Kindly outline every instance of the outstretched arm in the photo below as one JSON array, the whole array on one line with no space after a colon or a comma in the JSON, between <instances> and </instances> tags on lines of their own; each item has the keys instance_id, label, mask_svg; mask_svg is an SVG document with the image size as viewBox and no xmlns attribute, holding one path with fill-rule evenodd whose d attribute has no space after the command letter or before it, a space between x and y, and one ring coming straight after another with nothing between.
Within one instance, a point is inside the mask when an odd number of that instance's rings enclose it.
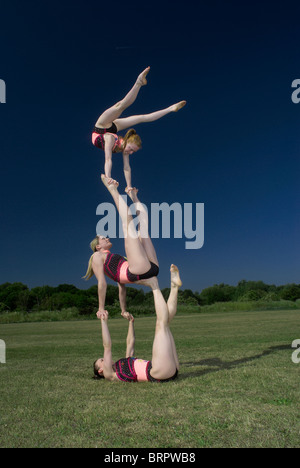
<instances>
[{"instance_id":1,"label":"outstretched arm","mask_svg":"<svg viewBox=\"0 0 300 468\"><path fill-rule=\"evenodd\" d=\"M129 159L129 154L125 153L123 153L123 157L124 171L125 178L127 185L127 189L128 189L132 188L131 173L131 169Z\"/></svg>"},{"instance_id":2,"label":"outstretched arm","mask_svg":"<svg viewBox=\"0 0 300 468\"><path fill-rule=\"evenodd\" d=\"M130 313L126 312L125 312L121 315L129 321L127 340L126 357L132 357L134 356L135 348L135 335L134 322L134 318Z\"/></svg>"},{"instance_id":3,"label":"outstretched arm","mask_svg":"<svg viewBox=\"0 0 300 468\"><path fill-rule=\"evenodd\" d=\"M115 142L115 139L113 135L109 134L105 135L104 134L105 148L105 166L104 166L106 178L107 176L110 180L111 178L112 164L112 153ZM111 180L108 182L111 183Z\"/></svg>"},{"instance_id":4,"label":"outstretched arm","mask_svg":"<svg viewBox=\"0 0 300 468\"><path fill-rule=\"evenodd\" d=\"M115 373L112 366L112 346L110 333L108 327L108 311L97 312L97 318L101 320L102 330L102 337L104 350L103 373L105 378L109 380L113 380Z\"/></svg>"},{"instance_id":5,"label":"outstretched arm","mask_svg":"<svg viewBox=\"0 0 300 468\"><path fill-rule=\"evenodd\" d=\"M121 311L121 315L122 314L126 312L126 294L127 296L126 290L126 286L123 284L119 284L119 299Z\"/></svg>"},{"instance_id":6,"label":"outstretched arm","mask_svg":"<svg viewBox=\"0 0 300 468\"><path fill-rule=\"evenodd\" d=\"M99 311L102 312L105 310L105 305L106 295L107 285L104 273L104 264L103 259L101 255L96 254L93 258L93 262L92 265L94 273L98 281L98 291L99 307Z\"/></svg>"}]
</instances>

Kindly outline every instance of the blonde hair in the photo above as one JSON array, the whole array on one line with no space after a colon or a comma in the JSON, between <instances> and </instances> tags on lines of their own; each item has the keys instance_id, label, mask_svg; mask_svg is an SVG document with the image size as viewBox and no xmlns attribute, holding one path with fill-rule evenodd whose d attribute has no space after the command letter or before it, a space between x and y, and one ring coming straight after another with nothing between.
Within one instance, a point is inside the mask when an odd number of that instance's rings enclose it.
<instances>
[{"instance_id":1,"label":"blonde hair","mask_svg":"<svg viewBox=\"0 0 300 468\"><path fill-rule=\"evenodd\" d=\"M88 265L88 268L86 274L83 278L87 280L89 280L94 274L92 267L93 254L90 258ZM97 252L97 248L96 248L99 244L99 236L96 236L92 241L90 244L90 247L91 249L94 253Z\"/></svg>"},{"instance_id":2,"label":"blonde hair","mask_svg":"<svg viewBox=\"0 0 300 468\"><path fill-rule=\"evenodd\" d=\"M129 142L136 144L140 149L142 146L142 141L140 137L136 132L134 129L129 129L124 137L122 145L124 150L128 142Z\"/></svg>"}]
</instances>

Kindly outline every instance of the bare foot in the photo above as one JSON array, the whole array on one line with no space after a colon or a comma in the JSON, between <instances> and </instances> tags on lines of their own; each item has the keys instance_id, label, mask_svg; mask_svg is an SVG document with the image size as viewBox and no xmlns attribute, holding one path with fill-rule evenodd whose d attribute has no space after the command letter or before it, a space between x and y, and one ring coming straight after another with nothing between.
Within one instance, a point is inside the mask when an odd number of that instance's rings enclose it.
<instances>
[{"instance_id":1,"label":"bare foot","mask_svg":"<svg viewBox=\"0 0 300 468\"><path fill-rule=\"evenodd\" d=\"M177 112L186 105L186 101L182 101L178 103L173 105L174 106L170 106L172 107L172 111L175 112Z\"/></svg>"},{"instance_id":2,"label":"bare foot","mask_svg":"<svg viewBox=\"0 0 300 468\"><path fill-rule=\"evenodd\" d=\"M171 273L171 286L174 287L180 287L182 286L182 282L180 278L178 267L172 264L170 269Z\"/></svg>"},{"instance_id":3,"label":"bare foot","mask_svg":"<svg viewBox=\"0 0 300 468\"><path fill-rule=\"evenodd\" d=\"M146 77L150 70L150 66L146 68L139 76L137 80L137 84L141 86L147 85L147 81Z\"/></svg>"},{"instance_id":4,"label":"bare foot","mask_svg":"<svg viewBox=\"0 0 300 468\"><path fill-rule=\"evenodd\" d=\"M134 203L138 202L137 193L138 193L138 189L134 187L126 187L125 191L127 194L131 199Z\"/></svg>"},{"instance_id":5,"label":"bare foot","mask_svg":"<svg viewBox=\"0 0 300 468\"><path fill-rule=\"evenodd\" d=\"M102 173L101 178L103 183L109 191L116 190L118 188L119 184L118 182L113 179L107 177L103 174Z\"/></svg>"}]
</instances>

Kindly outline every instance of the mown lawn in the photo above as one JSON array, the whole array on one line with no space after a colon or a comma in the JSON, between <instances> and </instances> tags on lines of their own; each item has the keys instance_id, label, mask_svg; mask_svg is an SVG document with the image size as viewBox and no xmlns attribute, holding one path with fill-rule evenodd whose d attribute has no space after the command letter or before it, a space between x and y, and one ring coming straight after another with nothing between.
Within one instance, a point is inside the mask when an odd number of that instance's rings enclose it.
<instances>
[{"instance_id":1,"label":"mown lawn","mask_svg":"<svg viewBox=\"0 0 300 468\"><path fill-rule=\"evenodd\" d=\"M178 381L162 384L141 383L137 384L113 383L92 380L92 363L102 352L99 321L10 324L0 326L0 339L5 340L7 348L6 364L0 364L0 447L66 447L155 448L248 447L300 447L300 404L299 379L300 365L292 362L292 341L300 338L300 310L283 311L232 312L175 317L172 327L182 367ZM136 357L150 358L154 329L154 316L136 319ZM111 319L110 326L113 342L113 353L116 360L124 356L127 322L122 319Z\"/></svg>"}]
</instances>

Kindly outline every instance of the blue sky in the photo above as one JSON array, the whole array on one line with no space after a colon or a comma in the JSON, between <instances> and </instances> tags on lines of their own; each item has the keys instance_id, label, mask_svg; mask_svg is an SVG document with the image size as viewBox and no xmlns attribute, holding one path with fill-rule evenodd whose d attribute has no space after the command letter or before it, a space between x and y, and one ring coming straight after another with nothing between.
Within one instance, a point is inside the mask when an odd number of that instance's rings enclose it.
<instances>
[{"instance_id":1,"label":"blue sky","mask_svg":"<svg viewBox=\"0 0 300 468\"><path fill-rule=\"evenodd\" d=\"M82 281L90 253L89 242L94 237L97 223L96 209L99 203L111 201L99 180L105 154L91 145L91 130L100 113L124 96L144 67L151 66L147 87L142 89L136 102L124 115L149 113L183 99L187 99L187 106L177 114L172 114L157 122L135 127L143 141L143 150L132 156L133 183L140 189L141 200L147 205L154 203L205 203L205 244L200 250L185 250L185 239L156 239L155 243L161 267L160 284L165 288L169 283L169 264L176 263L180 268L185 288L199 291L217 283L237 284L239 280L262 280L270 284L299 283L299 196L300 106L291 101L293 79L300 79L299 52L299 5L295 2L280 4L269 2L200 2L171 3L114 2L114 9L105 2L88 1L19 2L13 0L1 6L0 52L1 56L0 77L6 82L7 102L0 105L0 151L1 157L0 200L0 283L21 281L30 287L68 283L84 289L95 283ZM114 156L113 173L124 189L122 157ZM122 240L114 240L114 251L124 253Z\"/></svg>"}]
</instances>

